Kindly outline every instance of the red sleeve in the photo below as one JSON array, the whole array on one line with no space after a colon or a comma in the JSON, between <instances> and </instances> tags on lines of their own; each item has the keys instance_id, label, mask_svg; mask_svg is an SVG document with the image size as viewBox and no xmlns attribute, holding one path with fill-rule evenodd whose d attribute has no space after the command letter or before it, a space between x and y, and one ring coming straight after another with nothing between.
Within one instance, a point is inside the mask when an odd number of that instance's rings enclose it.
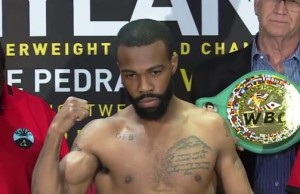
<instances>
[{"instance_id":1,"label":"red sleeve","mask_svg":"<svg viewBox=\"0 0 300 194\"><path fill-rule=\"evenodd\" d=\"M86 193L87 194L96 194L96 187L95 183L92 183L92 184L89 189Z\"/></svg>"},{"instance_id":2,"label":"red sleeve","mask_svg":"<svg viewBox=\"0 0 300 194\"><path fill-rule=\"evenodd\" d=\"M37 118L39 122L36 122L40 130L40 132L44 140L45 140L47 133L49 127L56 113L50 106L47 102L40 98L29 94L28 96L27 94L27 103L31 113L33 116L33 118ZM60 155L60 159L64 156L69 152L69 149L68 144L65 138L63 136L61 147ZM25 93L27 92L22 92Z\"/></svg>"},{"instance_id":3,"label":"red sleeve","mask_svg":"<svg viewBox=\"0 0 300 194\"><path fill-rule=\"evenodd\" d=\"M291 175L288 182L287 187L286 189L288 193L293 194L299 194L300 192L300 149L298 149L298 152L295 160L294 163L291 173Z\"/></svg>"}]
</instances>

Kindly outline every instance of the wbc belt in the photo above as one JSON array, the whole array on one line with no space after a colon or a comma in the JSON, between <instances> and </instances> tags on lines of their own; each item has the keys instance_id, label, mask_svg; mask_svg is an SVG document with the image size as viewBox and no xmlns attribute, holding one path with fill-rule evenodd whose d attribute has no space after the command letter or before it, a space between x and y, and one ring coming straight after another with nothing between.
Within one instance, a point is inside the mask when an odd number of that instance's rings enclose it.
<instances>
[{"instance_id":1,"label":"wbc belt","mask_svg":"<svg viewBox=\"0 0 300 194\"><path fill-rule=\"evenodd\" d=\"M241 77L225 89L215 97L206 97L197 99L195 104L199 107L204 107L208 104L214 107L214 110L224 117L228 127L233 136L238 137L239 140L237 144L254 153L267 154L278 152L288 148L300 140L300 130L298 130L300 126L300 87L290 80L281 74L270 71L253 71Z\"/></svg>"}]
</instances>

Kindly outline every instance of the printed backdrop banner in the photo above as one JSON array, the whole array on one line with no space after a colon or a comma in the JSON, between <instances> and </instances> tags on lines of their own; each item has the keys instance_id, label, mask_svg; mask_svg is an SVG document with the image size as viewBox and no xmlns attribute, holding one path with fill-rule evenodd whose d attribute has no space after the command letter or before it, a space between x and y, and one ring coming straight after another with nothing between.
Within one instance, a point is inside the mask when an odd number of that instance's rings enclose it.
<instances>
[{"instance_id":1,"label":"printed backdrop banner","mask_svg":"<svg viewBox=\"0 0 300 194\"><path fill-rule=\"evenodd\" d=\"M258 29L257 17L254 12L253 4L254 0L105 0L0 0L0 38L7 55L7 67L6 78L8 83L42 97L57 111L68 96L76 96L88 100L90 107L90 117L86 120L77 124L67 135L69 143L73 142L74 137L89 120L96 118L103 118L111 115L125 108L128 103L116 64L110 54L111 44L119 29L130 21L142 18L149 18L164 21L171 29L174 35L179 59L179 68L174 78L176 95L185 100L189 100L189 94L191 87L191 70L199 63L209 58L235 51L247 46Z\"/></svg>"}]
</instances>

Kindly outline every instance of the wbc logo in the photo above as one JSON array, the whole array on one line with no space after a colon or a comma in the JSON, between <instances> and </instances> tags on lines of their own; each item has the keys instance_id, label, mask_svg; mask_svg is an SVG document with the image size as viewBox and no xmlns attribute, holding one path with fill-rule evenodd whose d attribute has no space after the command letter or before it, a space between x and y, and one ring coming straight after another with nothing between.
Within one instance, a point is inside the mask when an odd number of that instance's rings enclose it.
<instances>
[{"instance_id":1,"label":"wbc logo","mask_svg":"<svg viewBox=\"0 0 300 194\"><path fill-rule=\"evenodd\" d=\"M290 83L284 79L275 75L270 75L264 74L262 75L254 75L244 80L237 85L231 94L231 95L227 104L227 115L231 125L236 131L238 135L251 142L265 145L283 141L288 138L296 132L300 125L300 121L296 117L300 96L298 90Z\"/></svg>"}]
</instances>

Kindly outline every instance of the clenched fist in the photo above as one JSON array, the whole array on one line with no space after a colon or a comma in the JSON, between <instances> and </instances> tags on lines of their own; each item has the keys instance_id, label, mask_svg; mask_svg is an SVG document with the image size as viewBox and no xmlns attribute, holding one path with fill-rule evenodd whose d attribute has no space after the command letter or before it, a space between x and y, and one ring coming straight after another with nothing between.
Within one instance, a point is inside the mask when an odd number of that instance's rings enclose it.
<instances>
[{"instance_id":1,"label":"clenched fist","mask_svg":"<svg viewBox=\"0 0 300 194\"><path fill-rule=\"evenodd\" d=\"M58 112L54 118L50 126L50 129L60 133L64 133L71 129L76 122L81 121L87 117L88 117L89 111L89 106L87 101L79 98L74 97L70 96L72 97L68 97L62 106L62 107Z\"/></svg>"}]
</instances>

